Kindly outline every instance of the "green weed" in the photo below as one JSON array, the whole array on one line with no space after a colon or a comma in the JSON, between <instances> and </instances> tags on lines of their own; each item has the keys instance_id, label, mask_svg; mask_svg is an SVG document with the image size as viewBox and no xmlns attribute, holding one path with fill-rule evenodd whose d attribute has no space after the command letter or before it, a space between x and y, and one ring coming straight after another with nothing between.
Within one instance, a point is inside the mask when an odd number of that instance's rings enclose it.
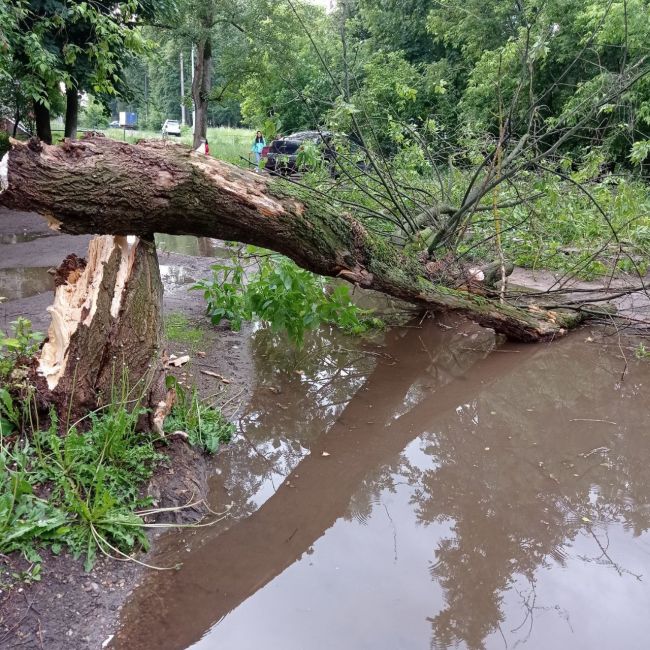
<instances>
[{"instance_id":1,"label":"green weed","mask_svg":"<svg viewBox=\"0 0 650 650\"><path fill-rule=\"evenodd\" d=\"M10 323L11 331L7 333L0 330L0 379L7 379L15 368L20 366L32 356L36 353L44 337L40 332L33 331L31 325L31 321L21 317Z\"/></svg>"},{"instance_id":2,"label":"green weed","mask_svg":"<svg viewBox=\"0 0 650 650\"><path fill-rule=\"evenodd\" d=\"M650 358L650 349L646 348L644 343L640 342L634 351L635 357L638 359L646 359Z\"/></svg>"},{"instance_id":3,"label":"green weed","mask_svg":"<svg viewBox=\"0 0 650 650\"><path fill-rule=\"evenodd\" d=\"M180 313L176 312L165 315L164 320L164 330L167 340L187 345L194 350L203 341L204 335L204 331L198 327L193 326L187 317Z\"/></svg>"},{"instance_id":4,"label":"green weed","mask_svg":"<svg viewBox=\"0 0 650 650\"><path fill-rule=\"evenodd\" d=\"M188 436L189 443L211 454L215 454L221 443L229 442L235 430L234 425L225 418L221 411L207 405L200 400L196 388L187 393L173 376L168 376L167 381L167 387L176 389L177 399L170 415L166 419L164 425L165 432L184 431Z\"/></svg>"},{"instance_id":5,"label":"green weed","mask_svg":"<svg viewBox=\"0 0 650 650\"><path fill-rule=\"evenodd\" d=\"M139 495L141 487L151 475L155 466L164 456L155 450L152 439L136 431L136 423L143 410L137 408L130 412L122 405L116 405L99 412L89 414L89 429L83 433L75 424L64 437L59 434L57 418L52 414L52 424L47 430L19 436L13 444L3 444L0 453L0 553L20 551L29 562L40 562L39 549L47 545L56 553L66 546L76 558L84 554L86 570L92 569L98 551L105 554L125 556L139 547L147 548L147 541L142 520L135 514L135 510L149 503Z\"/></svg>"},{"instance_id":6,"label":"green weed","mask_svg":"<svg viewBox=\"0 0 650 650\"><path fill-rule=\"evenodd\" d=\"M2 448L4 437L13 431L20 429L24 421L32 415L32 389L27 379L26 367L38 349L43 339L43 335L32 330L30 321L24 318L19 318L11 323L11 331L6 334L0 330L0 448ZM20 395L21 399L15 399L14 395Z\"/></svg>"}]
</instances>

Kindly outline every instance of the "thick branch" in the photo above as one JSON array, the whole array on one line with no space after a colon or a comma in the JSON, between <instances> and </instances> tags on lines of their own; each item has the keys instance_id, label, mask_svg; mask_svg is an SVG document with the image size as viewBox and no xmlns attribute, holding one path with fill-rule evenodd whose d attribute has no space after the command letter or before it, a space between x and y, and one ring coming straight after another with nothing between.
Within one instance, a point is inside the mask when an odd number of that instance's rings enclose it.
<instances>
[{"instance_id":1,"label":"thick branch","mask_svg":"<svg viewBox=\"0 0 650 650\"><path fill-rule=\"evenodd\" d=\"M165 142L144 142L136 146L99 137L57 147L16 143L8 155L6 188L0 197L0 203L13 208L36 211L53 219L63 232L149 236L155 232L213 237L258 245L283 253L305 268L322 275L345 278L351 282L430 308L455 310L514 339L526 341L547 340L559 335L578 321L575 315L502 305L471 292L434 284L425 264L369 231L349 214L338 214L322 204L310 191L273 178L261 176Z\"/></svg>"}]
</instances>

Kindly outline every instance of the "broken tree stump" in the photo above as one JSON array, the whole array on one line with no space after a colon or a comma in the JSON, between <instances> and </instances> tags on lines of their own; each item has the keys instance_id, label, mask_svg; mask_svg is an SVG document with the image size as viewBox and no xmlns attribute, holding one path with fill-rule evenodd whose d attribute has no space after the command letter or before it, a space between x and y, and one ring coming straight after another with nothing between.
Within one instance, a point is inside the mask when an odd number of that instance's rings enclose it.
<instances>
[{"instance_id":1,"label":"broken tree stump","mask_svg":"<svg viewBox=\"0 0 650 650\"><path fill-rule=\"evenodd\" d=\"M163 291L154 242L141 239L105 235L91 240L86 261L70 255L57 270L55 281L56 287L54 303L48 309L52 319L37 367L36 383L39 402L55 406L62 425L68 425L95 409L112 402L123 402L130 409L140 405L150 407L158 404L164 395L161 357L162 343L162 301ZM151 413L145 426L151 426L155 415Z\"/></svg>"}]
</instances>

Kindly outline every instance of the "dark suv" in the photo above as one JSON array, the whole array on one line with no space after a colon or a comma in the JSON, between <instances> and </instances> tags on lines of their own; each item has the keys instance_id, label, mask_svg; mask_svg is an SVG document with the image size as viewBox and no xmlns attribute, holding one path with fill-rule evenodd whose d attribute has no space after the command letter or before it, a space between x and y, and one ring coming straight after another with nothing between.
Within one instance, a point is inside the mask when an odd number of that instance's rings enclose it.
<instances>
[{"instance_id":1,"label":"dark suv","mask_svg":"<svg viewBox=\"0 0 650 650\"><path fill-rule=\"evenodd\" d=\"M332 134L328 132L310 131L302 131L275 140L271 143L266 160L265 169L272 173L288 175L299 171L297 161L298 152L306 142L321 146L324 160L331 161L335 158L335 151L331 144Z\"/></svg>"}]
</instances>

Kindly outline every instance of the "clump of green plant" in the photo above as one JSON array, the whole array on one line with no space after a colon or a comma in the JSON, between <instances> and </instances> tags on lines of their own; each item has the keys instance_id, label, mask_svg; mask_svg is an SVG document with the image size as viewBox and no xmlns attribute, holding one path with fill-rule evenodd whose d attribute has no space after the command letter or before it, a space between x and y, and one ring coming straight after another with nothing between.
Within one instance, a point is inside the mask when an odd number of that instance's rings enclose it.
<instances>
[{"instance_id":1,"label":"clump of green plant","mask_svg":"<svg viewBox=\"0 0 650 650\"><path fill-rule=\"evenodd\" d=\"M32 330L31 321L21 317L10 323L11 331L6 333L0 329L0 379L7 379L16 367L18 367L29 358L36 353L44 337L40 332L36 332Z\"/></svg>"},{"instance_id":2,"label":"clump of green plant","mask_svg":"<svg viewBox=\"0 0 650 650\"><path fill-rule=\"evenodd\" d=\"M6 334L0 330L0 437L20 428L24 418L28 415L31 402L30 397L30 387L26 378L27 374L25 368L31 358L37 351L43 339L42 334L33 331L29 319L19 318L11 323L11 331ZM22 399L16 399L14 395L21 395Z\"/></svg>"},{"instance_id":3,"label":"clump of green plant","mask_svg":"<svg viewBox=\"0 0 650 650\"><path fill-rule=\"evenodd\" d=\"M371 317L371 311L362 309L353 303L348 286L341 284L331 287L324 278L302 269L285 256L263 252L248 246L249 259L254 258L258 269L247 276L242 258L233 258L232 265L219 264L212 266L212 277L195 284L191 289L202 290L207 303L207 312L213 324L218 325L223 319L228 320L233 330L239 330L243 322L257 318L269 324L276 331L284 330L295 344L301 345L306 331L317 328L322 322L332 324L351 334L360 334L383 325L379 319Z\"/></svg>"},{"instance_id":4,"label":"clump of green plant","mask_svg":"<svg viewBox=\"0 0 650 650\"><path fill-rule=\"evenodd\" d=\"M164 428L166 433L181 431L186 433L190 444L210 454L215 454L221 443L229 442L235 430L234 425L225 418L219 409L214 408L201 401L195 388L187 392L172 375L167 378L167 388L174 388L176 392L176 401L169 416L165 419Z\"/></svg>"},{"instance_id":5,"label":"clump of green plant","mask_svg":"<svg viewBox=\"0 0 650 650\"><path fill-rule=\"evenodd\" d=\"M76 558L85 554L85 569L91 570L98 552L111 556L125 557L138 547L147 548L147 538L143 529L144 521L136 514L136 510L150 504L139 495L140 488L151 475L154 467L164 456L154 448L153 440L135 429L143 410L138 408L128 411L123 404L116 404L88 416L87 422L79 422L70 427L65 436L59 435L57 417L52 413L50 426L45 430L35 429L30 435L14 435L11 442L4 436L0 438L0 553L20 551L29 562L40 562L39 549L46 546L56 553L66 546ZM90 424L87 432L80 429L81 424Z\"/></svg>"},{"instance_id":6,"label":"clump of green plant","mask_svg":"<svg viewBox=\"0 0 650 650\"><path fill-rule=\"evenodd\" d=\"M633 275L645 275L648 267L646 260L650 251L650 222L647 189L643 183L624 175L598 182L587 181L597 173L598 167L590 163L571 174L572 180L586 184L582 189L550 174L537 174L520 180L517 190L518 195L529 194L537 197L521 205L500 210L499 215L502 226L501 239L504 255L517 265L528 268L558 271L588 280L617 271ZM477 212L459 247L459 252L474 261L491 260L495 257L494 216L485 211ZM500 202L517 201L513 188L501 187L498 196ZM486 199L482 211L490 206ZM604 160L597 158L596 163L603 164Z\"/></svg>"},{"instance_id":7,"label":"clump of green plant","mask_svg":"<svg viewBox=\"0 0 650 650\"><path fill-rule=\"evenodd\" d=\"M21 552L27 560L33 563L40 563L40 557L37 551L37 547L48 544L55 548L59 548L65 536L70 530L66 513L59 507L50 503L48 499L39 497L34 492L34 480L32 469L35 452L34 448L22 447L18 443L12 448L4 447L0 453L0 552L5 554L15 551Z\"/></svg>"},{"instance_id":8,"label":"clump of green plant","mask_svg":"<svg viewBox=\"0 0 650 650\"><path fill-rule=\"evenodd\" d=\"M637 346L634 351L635 357L638 359L650 359L650 349L646 348L643 342L640 342Z\"/></svg>"},{"instance_id":9,"label":"clump of green plant","mask_svg":"<svg viewBox=\"0 0 650 650\"><path fill-rule=\"evenodd\" d=\"M195 349L202 341L204 337L204 331L198 327L193 326L186 316L176 311L165 316L164 321L164 330L167 340L188 345L190 348Z\"/></svg>"},{"instance_id":10,"label":"clump of green plant","mask_svg":"<svg viewBox=\"0 0 650 650\"><path fill-rule=\"evenodd\" d=\"M19 429L21 422L22 412L16 403L11 393L5 387L0 387L0 439L15 430Z\"/></svg>"}]
</instances>

